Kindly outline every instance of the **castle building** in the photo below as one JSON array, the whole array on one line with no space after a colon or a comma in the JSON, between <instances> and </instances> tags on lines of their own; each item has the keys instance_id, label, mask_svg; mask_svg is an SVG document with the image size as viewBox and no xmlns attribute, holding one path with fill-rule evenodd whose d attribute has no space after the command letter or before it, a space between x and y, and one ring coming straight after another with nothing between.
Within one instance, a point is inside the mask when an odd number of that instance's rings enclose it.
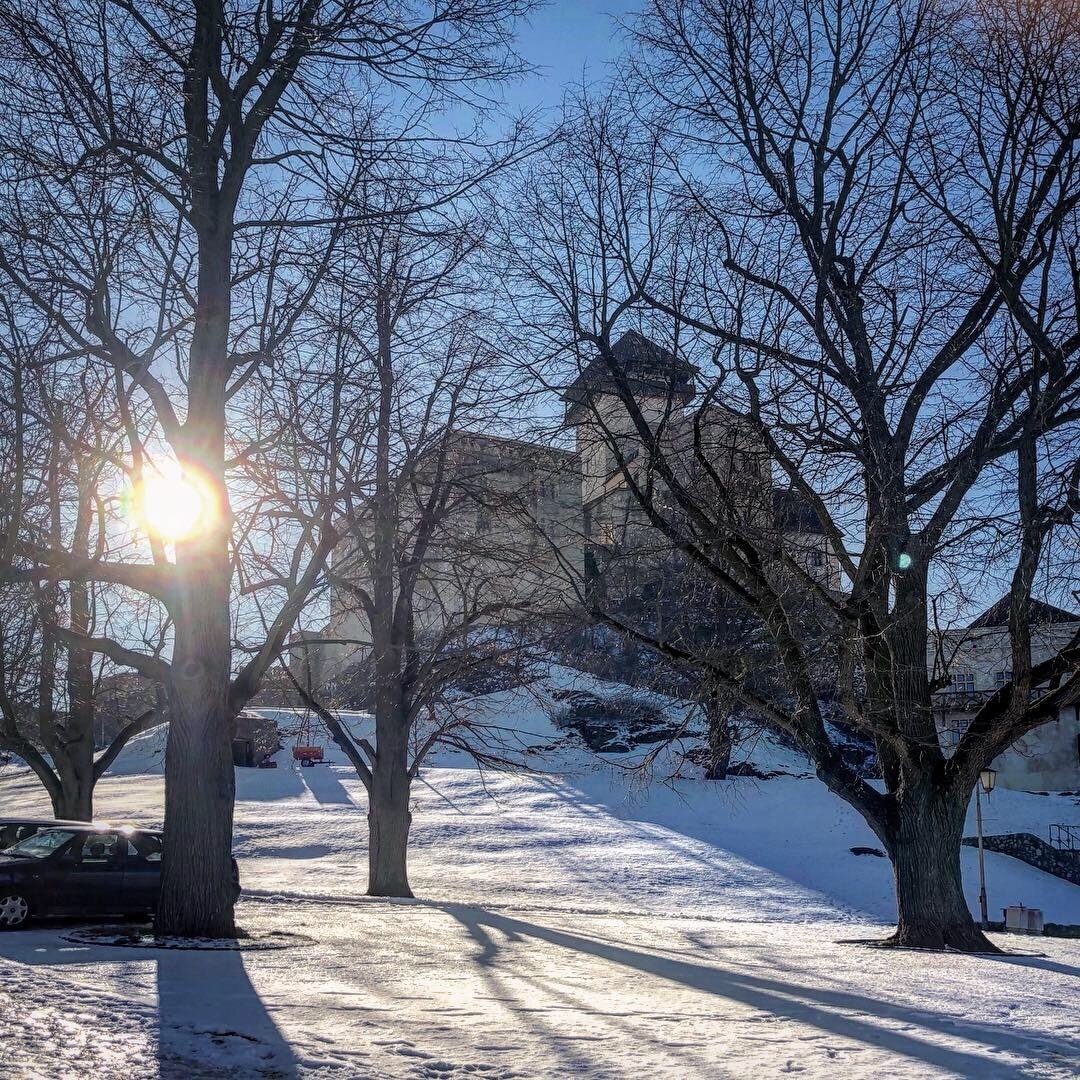
<instances>
[{"instance_id":1,"label":"castle building","mask_svg":"<svg viewBox=\"0 0 1080 1080\"><path fill-rule=\"evenodd\" d=\"M678 514L670 484L681 485L700 505L709 507L711 524L720 529L726 519L738 524L741 535L759 534L762 546L780 546L813 580L834 591L841 587L840 565L815 512L796 491L773 487L773 463L760 436L748 420L717 407L695 403L694 367L635 331L626 332L611 348L612 363L597 355L564 391L566 426L573 431L581 473L581 508L586 568L599 576L614 557L668 550L671 546L652 528L634 486L667 515ZM664 466L650 459L639 425L648 425ZM633 417L625 402L626 390L632 394L640 416ZM663 477L664 468L670 470L670 483Z\"/></svg>"},{"instance_id":2,"label":"castle building","mask_svg":"<svg viewBox=\"0 0 1080 1080\"><path fill-rule=\"evenodd\" d=\"M613 599L664 593L686 618L694 618L668 537L648 521L639 492L669 515L675 508L670 487L683 484L710 512L703 527L722 529L727 518L737 518L742 537L760 530L762 550L781 551L805 573L794 576L793 587L804 588L806 576L836 594L843 586L839 561L814 509L797 491L773 483L773 464L759 435L746 419L697 400L694 367L640 334L629 331L611 347L610 361L596 355L564 390L564 425L574 450L486 433L456 431L443 443L437 460L453 492L419 570L412 614L419 636L445 640L455 626L505 625L523 617L542 618L565 614L597 588ZM1011 678L1007 606L1003 600L966 628L941 634L931 648L927 666L936 672L946 657L950 683L934 695L934 706L946 744L961 733L987 697ZM367 620L356 594L370 582L370 533L362 522L334 554L330 622L322 634L297 637L292 654L317 684L346 667L371 641ZM1057 719L1031 733L997 760L1001 786L1045 790L1080 787L1080 715L1068 705ZM1038 604L1031 629L1035 663L1059 652L1080 629L1080 616ZM417 519L405 506L399 524L403 557ZM415 492L425 491L425 463L421 460ZM637 405L637 418L625 404L627 390ZM648 425L652 438L641 439L641 423Z\"/></svg>"},{"instance_id":3,"label":"castle building","mask_svg":"<svg viewBox=\"0 0 1080 1080\"><path fill-rule=\"evenodd\" d=\"M596 356L564 390L566 430L572 434L574 450L562 450L542 443L475 432L455 432L440 459L455 492L421 567L413 612L419 634L438 635L470 613L483 609L482 623L511 622L524 615L546 617L571 611L590 582L602 578L612 559L629 552L637 559L670 554L671 542L650 524L627 477L669 503L669 495L607 362ZM774 489L770 457L749 423L721 408L695 407L694 367L633 330L613 344L612 355L624 387L629 387L643 422L649 425L675 482L693 489L705 484L709 500L723 490L728 512L756 525L774 540L780 535L814 579L831 589L840 588L840 567L813 512L795 493ZM338 669L365 647L370 635L358 592L370 578L370 538L363 524L334 553L330 621L321 638L316 665L322 675ZM310 635L301 644L309 665L317 645Z\"/></svg>"},{"instance_id":4,"label":"castle building","mask_svg":"<svg viewBox=\"0 0 1080 1080\"><path fill-rule=\"evenodd\" d=\"M535 442L475 432L453 431L444 443L421 455L411 481L400 486L395 542L396 586L414 558L417 534L428 515L436 514L437 523L418 563L410 613L418 639L441 640L449 647L463 630L511 622L526 616L553 617L566 614L576 598L570 583L582 573L583 550L580 523L580 473L575 453ZM317 685L356 659L371 645L370 623L361 594L373 579L374 548L371 522L363 521L336 548L332 561L329 622L324 632L295 640L292 666L306 665L306 677ZM437 511L428 504L428 496L437 489Z\"/></svg>"}]
</instances>

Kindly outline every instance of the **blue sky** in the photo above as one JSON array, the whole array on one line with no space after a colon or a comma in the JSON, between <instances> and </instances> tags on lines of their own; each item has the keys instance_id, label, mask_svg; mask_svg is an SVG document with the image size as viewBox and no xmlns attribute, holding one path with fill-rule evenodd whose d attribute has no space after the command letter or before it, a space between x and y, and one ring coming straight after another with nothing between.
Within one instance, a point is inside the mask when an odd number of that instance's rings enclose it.
<instances>
[{"instance_id":1,"label":"blue sky","mask_svg":"<svg viewBox=\"0 0 1080 1080\"><path fill-rule=\"evenodd\" d=\"M519 109L554 108L561 103L564 88L569 84L579 85L584 71L588 82L600 82L606 77L608 63L621 49L617 19L642 9L643 0L551 0L518 29L518 49L522 56L540 70L524 82L507 88L505 92L508 103Z\"/></svg>"}]
</instances>

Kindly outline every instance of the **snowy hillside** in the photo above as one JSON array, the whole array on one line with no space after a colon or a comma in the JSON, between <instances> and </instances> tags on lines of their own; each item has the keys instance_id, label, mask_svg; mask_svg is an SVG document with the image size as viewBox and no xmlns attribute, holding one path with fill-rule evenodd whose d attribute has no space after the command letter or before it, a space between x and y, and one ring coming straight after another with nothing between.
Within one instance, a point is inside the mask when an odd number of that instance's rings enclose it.
<instances>
[{"instance_id":1,"label":"snowy hillside","mask_svg":"<svg viewBox=\"0 0 1080 1080\"><path fill-rule=\"evenodd\" d=\"M538 692L508 691L473 702L507 749L537 771L481 773L459 754L437 752L415 786L411 876L416 902L367 900L363 785L323 734L329 766L295 769L287 745L274 770L237 769L236 851L246 889L237 918L253 932L288 929L306 936L302 948L223 955L117 950L64 943L59 928L38 928L0 938L0 1074L50 1077L90 1075L111 1080L156 1076L179 1077L682 1077L771 1076L794 1071L820 1077L1073 1076L1080 1046L1075 1006L1080 940L998 938L1024 957L1001 959L874 951L840 940L880 936L894 913L888 862L849 850L877 843L862 821L812 777L798 755L763 739L749 751L759 770L788 773L770 780L702 781L690 769L669 784L646 784L629 765L648 749L598 757L551 719L567 691L620 694L623 689L556 668ZM102 817L160 821L164 732L157 728L132 742L99 786L98 811ZM1017 902L1044 908L1048 920L1080 923L1080 889L993 853L986 858L991 908ZM987 831L1044 831L1051 821L1080 821L1078 799L999 791L987 811ZM0 811L46 810L42 792L24 770L0 771ZM963 851L965 882L972 904L977 894L975 853ZM370 726L370 717L346 717L358 735ZM664 701L675 722L686 718L684 705ZM657 764L657 777L680 757L677 748ZM279 712L283 728L296 724L295 714Z\"/></svg>"}]
</instances>

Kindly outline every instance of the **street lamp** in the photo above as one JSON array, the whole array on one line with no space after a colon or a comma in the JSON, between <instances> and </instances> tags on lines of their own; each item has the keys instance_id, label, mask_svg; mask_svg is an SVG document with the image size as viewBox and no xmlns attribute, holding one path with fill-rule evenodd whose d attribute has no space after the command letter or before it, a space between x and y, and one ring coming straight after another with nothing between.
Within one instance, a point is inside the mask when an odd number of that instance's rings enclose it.
<instances>
[{"instance_id":1,"label":"street lamp","mask_svg":"<svg viewBox=\"0 0 1080 1080\"><path fill-rule=\"evenodd\" d=\"M976 814L978 857L980 887L979 898L981 922L981 927L985 932L989 927L985 873L982 814L981 809L980 788L989 797L996 784L997 771L991 768L986 768L980 772L979 781L975 788L976 800Z\"/></svg>"}]
</instances>

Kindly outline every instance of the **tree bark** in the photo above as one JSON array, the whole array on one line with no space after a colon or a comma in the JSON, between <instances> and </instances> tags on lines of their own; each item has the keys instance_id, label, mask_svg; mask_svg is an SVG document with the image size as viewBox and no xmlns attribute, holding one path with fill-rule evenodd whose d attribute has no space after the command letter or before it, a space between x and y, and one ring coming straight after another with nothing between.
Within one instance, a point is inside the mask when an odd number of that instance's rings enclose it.
<instances>
[{"instance_id":1,"label":"tree bark","mask_svg":"<svg viewBox=\"0 0 1080 1080\"><path fill-rule=\"evenodd\" d=\"M711 697L707 709L708 733L708 748L709 756L706 771L706 780L721 780L726 779L730 765L733 740L726 707Z\"/></svg>"},{"instance_id":2,"label":"tree bark","mask_svg":"<svg viewBox=\"0 0 1080 1080\"><path fill-rule=\"evenodd\" d=\"M63 732L58 734L54 765L60 781L59 798L53 798L54 811L60 819L90 821L93 817L93 796L95 783L93 730L95 711L92 653L86 648L69 643L67 650L66 679L68 702L68 717ZM86 582L72 582L69 587L70 629L77 634L87 637L91 630L91 603L90 590ZM80 503L74 538L74 549L81 554L89 550L89 531L92 517L90 500L84 491L85 481L80 477Z\"/></svg>"},{"instance_id":3,"label":"tree bark","mask_svg":"<svg viewBox=\"0 0 1080 1080\"><path fill-rule=\"evenodd\" d=\"M231 937L235 932L231 851L235 788L232 750L235 716L229 702L231 683L231 511L225 479L225 413L232 286L232 204L219 190L214 159L205 142L205 75L203 71L186 106L191 166L194 179L193 201L199 232L197 299L187 378L188 415L172 441L181 468L192 475L214 501L198 533L176 544L176 576L170 607L176 628L168 694L170 724L165 776L165 826L160 900L154 927L158 934L195 937ZM192 55L200 64L211 62L218 48L216 16L199 15Z\"/></svg>"},{"instance_id":4,"label":"tree bark","mask_svg":"<svg viewBox=\"0 0 1080 1080\"><path fill-rule=\"evenodd\" d=\"M407 848L411 817L409 803L411 783L408 766L407 740L395 731L388 740L377 737L377 758L373 768L369 800L369 877L368 896L412 897L407 871Z\"/></svg>"},{"instance_id":5,"label":"tree bark","mask_svg":"<svg viewBox=\"0 0 1080 1080\"><path fill-rule=\"evenodd\" d=\"M170 729L166 759L165 825L161 893L155 920L155 932L165 935L204 937L229 937L235 934L231 849L235 785L231 741L233 718L227 715L228 667L229 649L217 643L220 635L208 633L200 642L198 628L218 613L207 612L208 619L196 620L183 632L178 624L173 677L169 692Z\"/></svg>"},{"instance_id":6,"label":"tree bark","mask_svg":"<svg viewBox=\"0 0 1080 1080\"><path fill-rule=\"evenodd\" d=\"M941 791L924 782L897 797L894 822L887 832L887 844L894 871L898 911L897 931L887 940L887 944L916 948L970 952L999 952L979 928L969 909L963 892L960 862L960 849L967 804L965 794L952 789Z\"/></svg>"},{"instance_id":7,"label":"tree bark","mask_svg":"<svg viewBox=\"0 0 1080 1080\"><path fill-rule=\"evenodd\" d=\"M74 745L69 744L63 752L63 758L55 763L60 785L55 792L50 792L55 817L62 820L79 821L93 821L94 774L92 742L81 736Z\"/></svg>"},{"instance_id":8,"label":"tree bark","mask_svg":"<svg viewBox=\"0 0 1080 1080\"><path fill-rule=\"evenodd\" d=\"M161 892L154 927L158 934L197 937L229 937L235 935L233 880L231 858L235 779L232 755L235 715L229 704L231 667L229 534L231 525L223 472L223 385L208 378L197 396L204 397L197 411L205 418L181 458L185 468L194 467L201 482L213 489L217 505L205 530L176 546L177 581L172 605L175 627L173 656L167 692L170 722L165 774L165 822ZM226 325L220 317L217 321L222 336ZM221 270L223 282L227 276L227 261Z\"/></svg>"}]
</instances>

